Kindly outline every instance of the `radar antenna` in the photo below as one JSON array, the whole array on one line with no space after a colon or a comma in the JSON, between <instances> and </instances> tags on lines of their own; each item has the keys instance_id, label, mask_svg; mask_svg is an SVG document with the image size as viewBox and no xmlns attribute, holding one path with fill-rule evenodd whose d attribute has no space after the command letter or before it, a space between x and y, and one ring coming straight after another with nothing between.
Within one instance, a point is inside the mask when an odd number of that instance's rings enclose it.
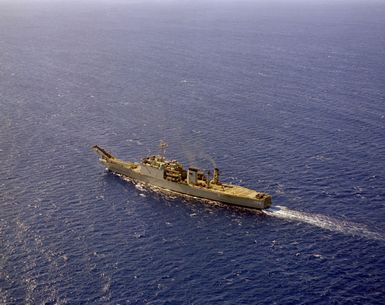
<instances>
[{"instance_id":1,"label":"radar antenna","mask_svg":"<svg viewBox=\"0 0 385 305\"><path fill-rule=\"evenodd\" d=\"M161 140L160 141L160 146L159 144L160 151L160 155L163 160L164 158L166 149L168 146L168 145L165 141Z\"/></svg>"}]
</instances>

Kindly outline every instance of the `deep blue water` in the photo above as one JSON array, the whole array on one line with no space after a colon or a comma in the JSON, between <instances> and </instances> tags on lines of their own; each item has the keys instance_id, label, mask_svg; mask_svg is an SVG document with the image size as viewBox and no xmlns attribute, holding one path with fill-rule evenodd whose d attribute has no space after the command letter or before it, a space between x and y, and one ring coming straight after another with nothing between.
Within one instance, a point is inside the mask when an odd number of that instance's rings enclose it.
<instances>
[{"instance_id":1,"label":"deep blue water","mask_svg":"<svg viewBox=\"0 0 385 305\"><path fill-rule=\"evenodd\" d=\"M15 1L0 1L0 304L385 304L385 3L380 1L295 2L167 1ZM168 157L209 169L214 161L222 171L223 179L273 194L273 209L260 213L160 194L129 183L105 171L89 147L98 143L122 158L137 160L150 152L156 152L160 138L168 141Z\"/></svg>"}]
</instances>

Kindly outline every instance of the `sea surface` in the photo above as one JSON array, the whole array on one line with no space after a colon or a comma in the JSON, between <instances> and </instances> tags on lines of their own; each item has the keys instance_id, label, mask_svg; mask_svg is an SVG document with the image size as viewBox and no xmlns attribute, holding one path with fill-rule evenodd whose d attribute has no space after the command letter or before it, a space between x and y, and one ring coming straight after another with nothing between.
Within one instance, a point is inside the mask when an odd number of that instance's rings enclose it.
<instances>
[{"instance_id":1,"label":"sea surface","mask_svg":"<svg viewBox=\"0 0 385 305\"><path fill-rule=\"evenodd\" d=\"M0 0L0 304L385 304L385 1L157 1L88 1ZM166 194L131 183L106 171L90 147L96 143L124 159L138 161L148 153L157 153L160 139L168 142L167 157L207 169L219 166L223 180L270 193L273 197L273 206L264 213Z\"/></svg>"}]
</instances>

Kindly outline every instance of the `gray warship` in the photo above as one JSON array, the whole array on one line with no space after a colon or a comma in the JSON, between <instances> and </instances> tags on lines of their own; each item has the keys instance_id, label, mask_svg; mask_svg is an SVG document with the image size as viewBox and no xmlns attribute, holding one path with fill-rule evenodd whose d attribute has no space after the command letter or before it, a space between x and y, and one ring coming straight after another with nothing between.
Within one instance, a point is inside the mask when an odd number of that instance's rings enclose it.
<instances>
[{"instance_id":1,"label":"gray warship","mask_svg":"<svg viewBox=\"0 0 385 305\"><path fill-rule=\"evenodd\" d=\"M134 162L124 161L115 157L109 152L97 145L91 146L99 157L102 164L111 172L127 177L132 180L167 190L185 195L202 198L242 207L256 209L265 209L271 206L272 199L271 195L263 192L259 192L240 186L221 182L219 178L219 169L214 167L212 178L210 177L210 173L194 167L189 167L186 171L181 163L175 160L167 160L164 155L167 144L161 141L160 148L160 154L147 156L140 162Z\"/></svg>"}]
</instances>

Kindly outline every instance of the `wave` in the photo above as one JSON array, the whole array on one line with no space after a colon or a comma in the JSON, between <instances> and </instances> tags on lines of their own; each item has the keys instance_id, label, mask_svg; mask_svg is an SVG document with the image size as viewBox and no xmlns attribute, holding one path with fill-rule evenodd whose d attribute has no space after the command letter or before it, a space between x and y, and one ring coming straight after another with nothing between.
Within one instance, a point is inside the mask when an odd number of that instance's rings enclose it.
<instances>
[{"instance_id":1,"label":"wave","mask_svg":"<svg viewBox=\"0 0 385 305\"><path fill-rule=\"evenodd\" d=\"M276 206L263 211L267 215L283 219L298 221L305 223L324 229L349 235L358 236L378 240L385 240L385 236L383 234L369 230L365 225L355 223L343 220L339 220L331 217L320 214L316 214L297 211L288 209L287 207L281 206Z\"/></svg>"}]
</instances>

